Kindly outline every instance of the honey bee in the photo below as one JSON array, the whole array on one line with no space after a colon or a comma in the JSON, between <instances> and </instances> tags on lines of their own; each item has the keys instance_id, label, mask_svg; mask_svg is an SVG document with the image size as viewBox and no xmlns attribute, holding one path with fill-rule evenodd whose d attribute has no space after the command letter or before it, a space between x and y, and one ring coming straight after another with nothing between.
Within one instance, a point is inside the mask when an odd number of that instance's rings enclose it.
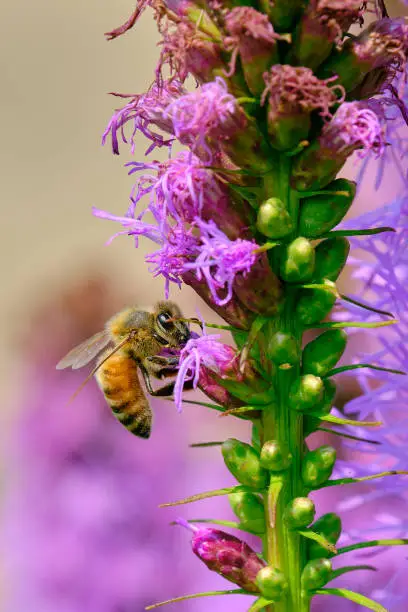
<instances>
[{"instance_id":1,"label":"honey bee","mask_svg":"<svg viewBox=\"0 0 408 612\"><path fill-rule=\"evenodd\" d=\"M120 311L107 322L104 329L71 350L57 365L57 369L73 368L78 370L99 356L96 366L85 380L84 384L94 375L108 403L118 420L134 435L144 438L149 438L151 431L152 411L139 380L138 369L142 373L147 390L151 396L164 396L173 394L174 382L155 390L152 386L150 376L160 379L177 374L178 356L170 351L168 356L158 355L164 348L180 350L190 338L190 330L187 321L200 323L195 319L184 319L178 306L170 301L159 301L151 312L143 311L133 307ZM75 395L82 389L82 384Z\"/></svg>"}]
</instances>

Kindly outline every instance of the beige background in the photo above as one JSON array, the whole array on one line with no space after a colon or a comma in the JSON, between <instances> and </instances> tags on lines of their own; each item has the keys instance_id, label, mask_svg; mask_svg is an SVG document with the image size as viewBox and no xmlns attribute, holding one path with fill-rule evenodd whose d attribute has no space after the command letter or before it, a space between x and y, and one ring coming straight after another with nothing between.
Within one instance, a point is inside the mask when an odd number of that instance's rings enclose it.
<instances>
[{"instance_id":1,"label":"beige background","mask_svg":"<svg viewBox=\"0 0 408 612\"><path fill-rule=\"evenodd\" d=\"M61 2L23 0L19 2L0 2L1 31L0 44L2 94L0 99L2 124L0 163L2 171L0 204L2 227L0 270L2 285L0 308L1 333L0 362L0 386L13 394L17 388L9 383L19 375L15 360L18 334L30 321L30 315L38 303L72 278L85 273L89 265L104 270L117 285L126 289L132 301L150 303L162 294L162 281L150 278L143 260L143 248L135 252L131 239L117 239L109 249L103 245L114 229L113 225L91 217L91 206L95 205L119 214L126 211L131 182L122 166L129 157L125 148L119 158L112 156L109 147L100 147L101 135L116 102L107 91L143 92L151 82L157 56L155 24L149 12L145 13L137 27L125 36L112 42L106 42L103 33L126 20L133 6L132 0L73 0ZM373 192L369 180L360 207L373 208L385 195ZM181 303L188 301L187 310L193 311L198 302L189 289L183 289ZM401 188L389 175L386 188L387 196ZM144 143L141 139L135 159L143 159ZM2 402L2 419L7 418L7 402Z\"/></svg>"}]
</instances>

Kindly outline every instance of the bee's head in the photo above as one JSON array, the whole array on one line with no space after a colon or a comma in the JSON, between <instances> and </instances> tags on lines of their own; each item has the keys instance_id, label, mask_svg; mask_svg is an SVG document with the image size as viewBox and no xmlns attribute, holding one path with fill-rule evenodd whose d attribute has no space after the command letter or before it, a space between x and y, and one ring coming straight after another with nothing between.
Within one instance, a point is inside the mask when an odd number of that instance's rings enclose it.
<instances>
[{"instance_id":1,"label":"bee's head","mask_svg":"<svg viewBox=\"0 0 408 612\"><path fill-rule=\"evenodd\" d=\"M155 322L154 320L155 330L159 336L167 341L169 346L177 348L185 345L189 339L191 334L188 324L183 318L183 316L178 306L174 303L170 301L161 301L156 306L154 312Z\"/></svg>"}]
</instances>

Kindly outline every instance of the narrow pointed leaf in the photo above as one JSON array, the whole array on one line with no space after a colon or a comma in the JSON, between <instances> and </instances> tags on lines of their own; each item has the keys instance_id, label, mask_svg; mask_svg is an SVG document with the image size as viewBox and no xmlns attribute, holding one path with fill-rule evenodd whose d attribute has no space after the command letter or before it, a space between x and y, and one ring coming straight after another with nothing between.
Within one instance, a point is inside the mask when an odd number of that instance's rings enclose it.
<instances>
[{"instance_id":1,"label":"narrow pointed leaf","mask_svg":"<svg viewBox=\"0 0 408 612\"><path fill-rule=\"evenodd\" d=\"M369 364L361 363L363 364L353 364L339 367L331 370L324 375L323 378L327 378L343 372L364 368L369 369L391 373L401 375L406 375L406 373L402 371L373 365Z\"/></svg>"},{"instance_id":2,"label":"narrow pointed leaf","mask_svg":"<svg viewBox=\"0 0 408 612\"><path fill-rule=\"evenodd\" d=\"M192 405L196 405L204 407L215 410L221 412L225 411L223 410L225 409L221 406L216 404L203 402L192 400L184 400L183 398L183 403L189 404ZM167 398L162 398L168 401L173 401L173 399Z\"/></svg>"},{"instance_id":3,"label":"narrow pointed leaf","mask_svg":"<svg viewBox=\"0 0 408 612\"><path fill-rule=\"evenodd\" d=\"M194 443L189 445L190 448L204 448L208 447L221 446L223 443L223 441L208 441L210 442L206 442Z\"/></svg>"},{"instance_id":4,"label":"narrow pointed leaf","mask_svg":"<svg viewBox=\"0 0 408 612\"><path fill-rule=\"evenodd\" d=\"M345 438L357 441L375 445L381 445L381 442L378 441L351 435L328 428L327 428L320 427L316 430L321 431Z\"/></svg>"},{"instance_id":5,"label":"narrow pointed leaf","mask_svg":"<svg viewBox=\"0 0 408 612\"><path fill-rule=\"evenodd\" d=\"M211 328L224 330L233 332L238 331L245 333L244 330L238 330L238 328L232 327L233 326L219 324L205 323L205 327Z\"/></svg>"},{"instance_id":6,"label":"narrow pointed leaf","mask_svg":"<svg viewBox=\"0 0 408 612\"><path fill-rule=\"evenodd\" d=\"M277 476L272 478L268 491L268 506L269 514L268 518L271 528L275 528L276 524L276 515L277 505L280 494L283 487L283 482L281 477Z\"/></svg>"},{"instance_id":7,"label":"narrow pointed leaf","mask_svg":"<svg viewBox=\"0 0 408 612\"><path fill-rule=\"evenodd\" d=\"M336 230L328 232L321 237L345 236L343 237L362 236L367 236L374 235L386 232L395 232L394 228L386 226L379 227L370 229L358 230Z\"/></svg>"},{"instance_id":8,"label":"narrow pointed leaf","mask_svg":"<svg viewBox=\"0 0 408 612\"><path fill-rule=\"evenodd\" d=\"M397 475L408 475L408 471L396 470L391 470L367 476L354 478L345 478L334 480L330 480L323 484L320 488L324 488L333 486L356 483L372 480L388 476Z\"/></svg>"},{"instance_id":9,"label":"narrow pointed leaf","mask_svg":"<svg viewBox=\"0 0 408 612\"><path fill-rule=\"evenodd\" d=\"M261 610L263 610L268 606L272 604L272 606L274 602L263 597L260 597L260 598L256 600L248 610L248 612L257 612Z\"/></svg>"},{"instance_id":10,"label":"narrow pointed leaf","mask_svg":"<svg viewBox=\"0 0 408 612\"><path fill-rule=\"evenodd\" d=\"M260 405L258 406L243 406L226 410L219 415L219 419L220 418L227 416L231 416L238 415L249 412L258 412L264 408L264 406Z\"/></svg>"},{"instance_id":11,"label":"narrow pointed leaf","mask_svg":"<svg viewBox=\"0 0 408 612\"><path fill-rule=\"evenodd\" d=\"M351 321L339 322L325 322L314 324L308 325L305 327L312 329L339 329L351 327L354 328L378 328L396 324L397 324L399 320L393 319L388 321L368 322Z\"/></svg>"},{"instance_id":12,"label":"narrow pointed leaf","mask_svg":"<svg viewBox=\"0 0 408 612\"><path fill-rule=\"evenodd\" d=\"M303 530L297 532L304 537L312 540L316 542L329 551L334 555L337 554L337 550L335 546L329 542L325 537L320 534L314 532L314 531L307 529Z\"/></svg>"},{"instance_id":13,"label":"narrow pointed leaf","mask_svg":"<svg viewBox=\"0 0 408 612\"><path fill-rule=\"evenodd\" d=\"M251 489L242 485L237 485L239 486L225 488L206 492L197 494L174 502L170 502L158 505L160 508L167 507L171 507L195 502L204 499L231 494L231 493L246 492L254 492L254 489Z\"/></svg>"},{"instance_id":14,"label":"narrow pointed leaf","mask_svg":"<svg viewBox=\"0 0 408 612\"><path fill-rule=\"evenodd\" d=\"M338 555L342 554L356 550L375 547L380 546L391 546L408 545L408 539L381 539L377 540L374 540L352 544L338 549Z\"/></svg>"},{"instance_id":15,"label":"narrow pointed leaf","mask_svg":"<svg viewBox=\"0 0 408 612\"><path fill-rule=\"evenodd\" d=\"M353 571L364 570L373 571L377 571L377 568L373 566L369 565L356 565L352 566L346 566L333 570L330 580L331 581L337 578L342 575Z\"/></svg>"},{"instance_id":16,"label":"narrow pointed leaf","mask_svg":"<svg viewBox=\"0 0 408 612\"><path fill-rule=\"evenodd\" d=\"M241 589L233 589L235 590L214 591L204 592L195 594L187 595L171 599L151 605L146 607L145 610L152 610L168 604L174 603L187 600L205 597L214 596L224 595L245 594L251 594Z\"/></svg>"},{"instance_id":17,"label":"narrow pointed leaf","mask_svg":"<svg viewBox=\"0 0 408 612\"><path fill-rule=\"evenodd\" d=\"M374 313L379 314L393 318L395 318L393 314L390 312L378 309L377 309L362 302L356 300L350 297L343 294L340 294L340 298L344 301L348 302L364 309L370 311Z\"/></svg>"},{"instance_id":18,"label":"narrow pointed leaf","mask_svg":"<svg viewBox=\"0 0 408 612\"><path fill-rule=\"evenodd\" d=\"M322 589L318 589L313 593L320 595L333 595L341 597L349 600L373 611L374 612L389 612L382 605L377 602L360 594L350 590L342 588L324 588Z\"/></svg>"},{"instance_id":19,"label":"narrow pointed leaf","mask_svg":"<svg viewBox=\"0 0 408 612\"><path fill-rule=\"evenodd\" d=\"M343 425L349 425L365 427L375 427L383 425L381 421L358 421L350 419L342 418L334 416L329 414L324 416L315 415L322 421L330 422L334 424Z\"/></svg>"}]
</instances>

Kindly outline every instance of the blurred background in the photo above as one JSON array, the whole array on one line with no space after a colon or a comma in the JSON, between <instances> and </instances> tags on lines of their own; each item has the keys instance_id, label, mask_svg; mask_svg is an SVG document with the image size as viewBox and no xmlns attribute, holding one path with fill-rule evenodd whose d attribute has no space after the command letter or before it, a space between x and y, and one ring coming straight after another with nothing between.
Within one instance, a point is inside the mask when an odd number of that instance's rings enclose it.
<instances>
[{"instance_id":1,"label":"blurred background","mask_svg":"<svg viewBox=\"0 0 408 612\"><path fill-rule=\"evenodd\" d=\"M208 572L190 552L188 532L168 525L179 514L174 510L157 510L158 503L232 483L217 449L189 449L192 442L248 435L248 426L221 419L196 406L187 407L180 416L170 402L152 402L156 418L150 442L133 438L112 416L93 380L73 404L65 405L84 375L54 371L55 364L71 347L100 330L108 317L127 305L149 306L163 296L163 282L150 276L144 263L144 243L136 252L132 240L116 239L109 248L104 245L114 229L91 216L91 205L119 214L125 212L132 183L122 165L130 158L125 148L120 158L100 146L101 134L116 104L107 92L141 93L150 85L158 55L155 25L149 11L144 14L136 29L115 41L107 43L102 34L125 21L134 6L130 0L67 1L0 2L2 33L0 40L2 141L0 152L2 231L0 322L2 326L0 351L1 427L1 483L2 515L0 609L6 612L140 612L148 603L189 592L228 587L223 579ZM390 167L381 190L374 191L371 164L352 215L374 208L402 190ZM189 288L172 289L171 299L177 299L186 315L194 316L197 307L206 319L217 321ZM248 601L214 599L179 604L181 610L246 610ZM232 517L226 500L205 502L180 514L191 517ZM403 4L390 4L390 14L404 14ZM146 145L141 138L134 159L142 159ZM349 178L357 171L350 165L345 172Z\"/></svg>"}]
</instances>

